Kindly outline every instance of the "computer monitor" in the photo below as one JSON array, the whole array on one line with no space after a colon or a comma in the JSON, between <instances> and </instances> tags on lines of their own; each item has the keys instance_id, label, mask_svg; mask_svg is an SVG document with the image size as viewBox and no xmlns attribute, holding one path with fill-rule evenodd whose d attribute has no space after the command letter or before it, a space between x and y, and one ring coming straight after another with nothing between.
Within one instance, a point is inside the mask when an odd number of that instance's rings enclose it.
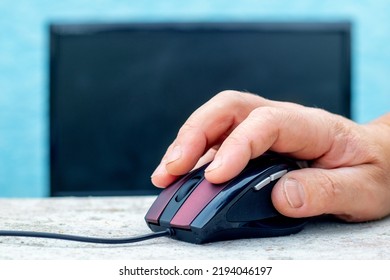
<instances>
[{"instance_id":1,"label":"computer monitor","mask_svg":"<svg viewBox=\"0 0 390 280\"><path fill-rule=\"evenodd\" d=\"M351 26L348 22L202 22L191 23L178 22L179 23L59 24L50 24L50 188L52 196L117 195L137 195L156 194L160 191L150 183L150 176L182 124L195 109L222 90L230 89L255 93L271 99L289 101L322 108L350 118Z\"/></svg>"}]
</instances>

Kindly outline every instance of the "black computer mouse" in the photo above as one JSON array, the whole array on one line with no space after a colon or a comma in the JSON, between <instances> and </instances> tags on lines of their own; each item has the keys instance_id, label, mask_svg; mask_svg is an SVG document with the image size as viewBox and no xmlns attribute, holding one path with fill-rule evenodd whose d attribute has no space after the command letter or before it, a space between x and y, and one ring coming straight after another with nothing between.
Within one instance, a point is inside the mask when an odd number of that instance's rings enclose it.
<instances>
[{"instance_id":1,"label":"black computer mouse","mask_svg":"<svg viewBox=\"0 0 390 280\"><path fill-rule=\"evenodd\" d=\"M300 168L297 161L271 152L267 152L258 158L251 160L240 174L228 182L221 184L212 184L203 176L206 165L185 175L162 191L150 208L145 217L146 222L153 232L171 229L173 233L172 238L196 244L225 240L244 238L269 237L287 235L299 232L305 225L306 219L291 218L281 215L274 207L271 200L271 191L278 179L288 172Z\"/></svg>"}]
</instances>

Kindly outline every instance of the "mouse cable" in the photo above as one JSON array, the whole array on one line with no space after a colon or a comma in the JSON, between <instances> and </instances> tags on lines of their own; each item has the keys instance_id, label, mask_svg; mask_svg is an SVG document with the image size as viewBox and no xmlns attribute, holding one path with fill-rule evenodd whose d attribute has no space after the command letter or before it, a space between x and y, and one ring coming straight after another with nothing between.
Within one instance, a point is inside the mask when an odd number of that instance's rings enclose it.
<instances>
[{"instance_id":1,"label":"mouse cable","mask_svg":"<svg viewBox=\"0 0 390 280\"><path fill-rule=\"evenodd\" d=\"M122 244L139 242L155 238L166 236L173 236L175 232L171 229L166 229L165 231L161 231L139 236L128 238L105 238L91 237L81 236L62 234L41 232L27 231L18 231L4 230L0 230L0 236L24 237L39 238L57 239L71 241L92 243L109 244Z\"/></svg>"}]
</instances>

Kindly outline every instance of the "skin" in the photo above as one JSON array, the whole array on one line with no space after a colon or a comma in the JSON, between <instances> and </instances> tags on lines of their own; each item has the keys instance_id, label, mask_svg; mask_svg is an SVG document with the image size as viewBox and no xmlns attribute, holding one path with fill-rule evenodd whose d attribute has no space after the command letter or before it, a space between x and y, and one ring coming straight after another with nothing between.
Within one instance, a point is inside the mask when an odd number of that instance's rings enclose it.
<instances>
[{"instance_id":1,"label":"skin","mask_svg":"<svg viewBox=\"0 0 390 280\"><path fill-rule=\"evenodd\" d=\"M180 129L175 140L169 147L160 164L152 175L152 183L156 186L165 188L180 176L199 166L212 161L205 172L206 179L213 183L222 183L238 175L251 158L255 158L270 150L299 159L310 161L310 167L290 172L279 180L272 191L272 202L279 212L290 217L303 217L332 214L341 219L355 222L379 219L390 214L390 114L385 115L370 123L362 125L345 118L320 109L307 107L292 103L273 101L252 94L233 91L225 91L216 95L192 114Z\"/></svg>"}]
</instances>

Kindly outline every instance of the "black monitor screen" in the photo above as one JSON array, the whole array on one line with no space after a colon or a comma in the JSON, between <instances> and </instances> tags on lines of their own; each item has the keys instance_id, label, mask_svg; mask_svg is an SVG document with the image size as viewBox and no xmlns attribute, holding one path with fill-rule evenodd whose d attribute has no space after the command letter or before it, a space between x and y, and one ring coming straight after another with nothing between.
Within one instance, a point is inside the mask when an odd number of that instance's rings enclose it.
<instances>
[{"instance_id":1,"label":"black monitor screen","mask_svg":"<svg viewBox=\"0 0 390 280\"><path fill-rule=\"evenodd\" d=\"M194 110L218 92L228 89L250 92L272 99L288 101L323 108L350 118L350 24L344 22L330 23L253 23L162 23L96 24L52 24L50 30L50 155L51 195L132 195L155 194L159 191L150 184L150 176L168 146L174 138L179 128Z\"/></svg>"}]
</instances>

